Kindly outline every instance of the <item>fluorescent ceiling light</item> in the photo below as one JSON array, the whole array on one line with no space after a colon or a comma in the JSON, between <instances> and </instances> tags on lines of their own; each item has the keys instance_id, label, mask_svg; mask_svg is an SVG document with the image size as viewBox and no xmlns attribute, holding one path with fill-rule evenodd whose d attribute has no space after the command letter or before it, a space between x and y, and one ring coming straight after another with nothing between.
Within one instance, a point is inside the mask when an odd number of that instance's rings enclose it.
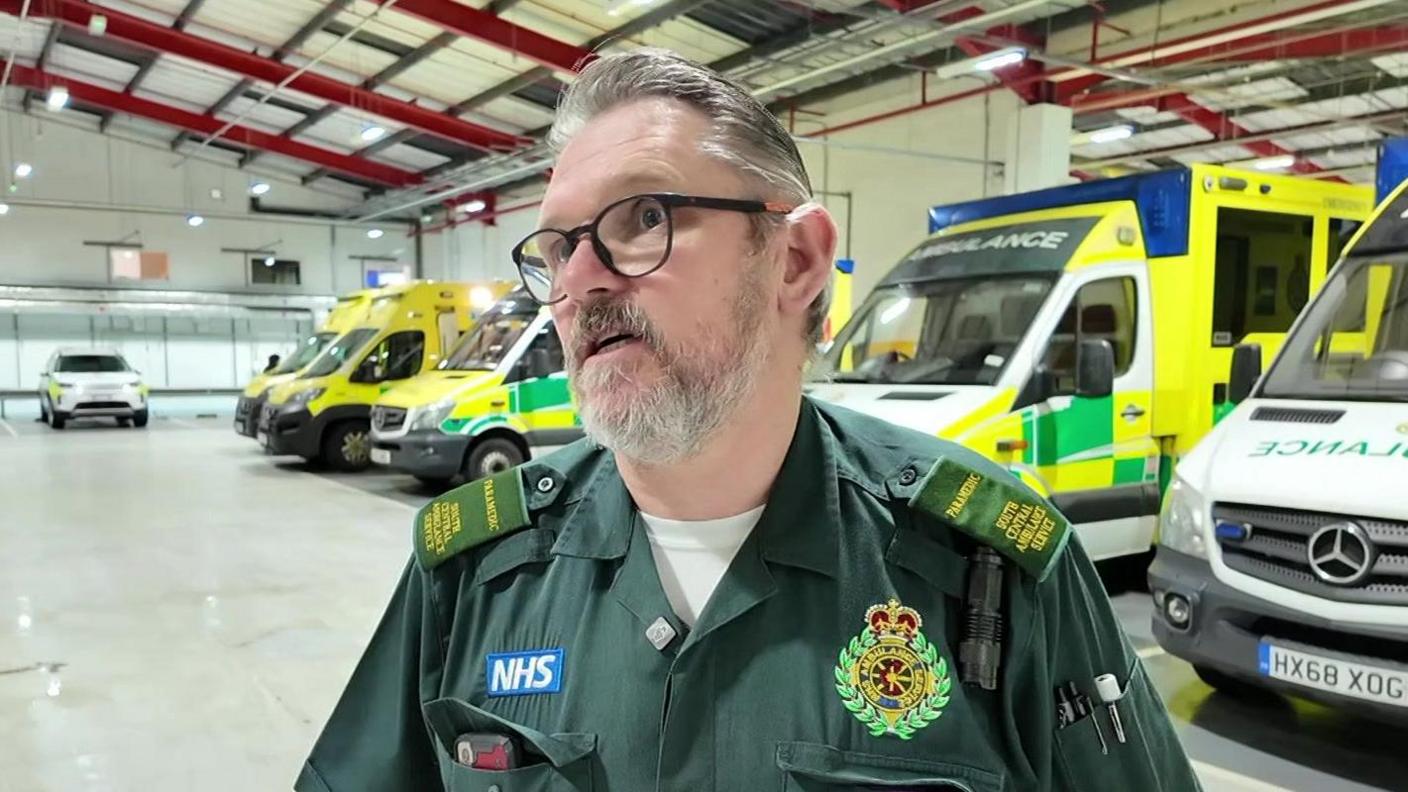
<instances>
[{"instance_id":1,"label":"fluorescent ceiling light","mask_svg":"<svg viewBox=\"0 0 1408 792\"><path fill-rule=\"evenodd\" d=\"M1259 171L1269 171L1286 169L1292 167L1296 161L1295 155L1279 155L1255 160L1250 163L1250 167Z\"/></svg>"},{"instance_id":2,"label":"fluorescent ceiling light","mask_svg":"<svg viewBox=\"0 0 1408 792\"><path fill-rule=\"evenodd\" d=\"M264 266L269 267L275 266L276 261L275 256L271 255L264 258L263 261Z\"/></svg>"},{"instance_id":3,"label":"fluorescent ceiling light","mask_svg":"<svg viewBox=\"0 0 1408 792\"><path fill-rule=\"evenodd\" d=\"M374 142L385 136L386 132L385 128L379 125L369 124L363 128L360 134L361 141L369 143Z\"/></svg>"},{"instance_id":4,"label":"fluorescent ceiling light","mask_svg":"<svg viewBox=\"0 0 1408 792\"><path fill-rule=\"evenodd\" d=\"M257 196L261 196L267 194L271 189L271 185L262 181L257 181L250 186L250 194Z\"/></svg>"},{"instance_id":5,"label":"fluorescent ceiling light","mask_svg":"<svg viewBox=\"0 0 1408 792\"><path fill-rule=\"evenodd\" d=\"M8 215L10 211L10 206L5 203L0 203L0 216Z\"/></svg>"},{"instance_id":6,"label":"fluorescent ceiling light","mask_svg":"<svg viewBox=\"0 0 1408 792\"><path fill-rule=\"evenodd\" d=\"M459 211L466 213L475 213L483 211L487 205L485 201L478 199L474 199L462 204L458 207Z\"/></svg>"},{"instance_id":7,"label":"fluorescent ceiling light","mask_svg":"<svg viewBox=\"0 0 1408 792\"><path fill-rule=\"evenodd\" d=\"M29 178L33 172L33 167L29 163L21 162L14 167L14 176L21 179Z\"/></svg>"},{"instance_id":8,"label":"fluorescent ceiling light","mask_svg":"<svg viewBox=\"0 0 1408 792\"><path fill-rule=\"evenodd\" d=\"M51 88L48 93L46 103L49 109L56 112L64 109L68 104L70 97L68 88L64 86L58 85Z\"/></svg>"},{"instance_id":9,"label":"fluorescent ceiling light","mask_svg":"<svg viewBox=\"0 0 1408 792\"><path fill-rule=\"evenodd\" d=\"M1132 125L1124 124L1096 130L1090 133L1089 137L1090 143L1103 144L1113 142L1130 138L1134 133L1134 129Z\"/></svg>"},{"instance_id":10,"label":"fluorescent ceiling light","mask_svg":"<svg viewBox=\"0 0 1408 792\"><path fill-rule=\"evenodd\" d=\"M367 231L366 234L367 238L374 240L382 238L384 231L378 228L374 228Z\"/></svg>"},{"instance_id":11,"label":"fluorescent ceiling light","mask_svg":"<svg viewBox=\"0 0 1408 792\"><path fill-rule=\"evenodd\" d=\"M616 17L621 15L631 8L635 8L644 7L652 4L656 0L607 0L606 11L609 16Z\"/></svg>"},{"instance_id":12,"label":"fluorescent ceiling light","mask_svg":"<svg viewBox=\"0 0 1408 792\"><path fill-rule=\"evenodd\" d=\"M205 221L204 217L195 213L187 214L186 223L193 228L197 228L203 225Z\"/></svg>"},{"instance_id":13,"label":"fluorescent ceiling light","mask_svg":"<svg viewBox=\"0 0 1408 792\"><path fill-rule=\"evenodd\" d=\"M990 53L976 60L972 67L976 70L989 72L1023 62L1026 58L1026 50L1022 48L1008 48Z\"/></svg>"}]
</instances>

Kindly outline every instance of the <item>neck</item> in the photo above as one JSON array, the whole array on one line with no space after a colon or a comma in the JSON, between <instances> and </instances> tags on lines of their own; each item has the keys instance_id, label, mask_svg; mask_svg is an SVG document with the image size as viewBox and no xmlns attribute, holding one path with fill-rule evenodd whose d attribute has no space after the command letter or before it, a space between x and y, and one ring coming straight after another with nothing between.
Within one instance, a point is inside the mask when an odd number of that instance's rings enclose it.
<instances>
[{"instance_id":1,"label":"neck","mask_svg":"<svg viewBox=\"0 0 1408 792\"><path fill-rule=\"evenodd\" d=\"M795 381L771 385L760 383L757 391L698 454L670 465L647 465L618 454L615 459L625 485L640 510L662 518L680 520L708 520L734 516L763 505L782 466L796 430L802 399Z\"/></svg>"}]
</instances>

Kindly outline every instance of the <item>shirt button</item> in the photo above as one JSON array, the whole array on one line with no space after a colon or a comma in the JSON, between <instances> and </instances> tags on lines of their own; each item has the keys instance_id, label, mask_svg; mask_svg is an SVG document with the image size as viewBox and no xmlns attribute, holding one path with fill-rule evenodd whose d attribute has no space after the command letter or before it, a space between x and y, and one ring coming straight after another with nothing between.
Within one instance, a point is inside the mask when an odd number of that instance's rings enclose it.
<instances>
[{"instance_id":1,"label":"shirt button","mask_svg":"<svg viewBox=\"0 0 1408 792\"><path fill-rule=\"evenodd\" d=\"M918 474L913 467L906 467L900 474L898 480L899 484L903 486L907 486L916 482L918 478Z\"/></svg>"},{"instance_id":2,"label":"shirt button","mask_svg":"<svg viewBox=\"0 0 1408 792\"><path fill-rule=\"evenodd\" d=\"M550 476L545 476L537 481L537 490L541 493L548 493L554 488L555 484L553 480Z\"/></svg>"}]
</instances>

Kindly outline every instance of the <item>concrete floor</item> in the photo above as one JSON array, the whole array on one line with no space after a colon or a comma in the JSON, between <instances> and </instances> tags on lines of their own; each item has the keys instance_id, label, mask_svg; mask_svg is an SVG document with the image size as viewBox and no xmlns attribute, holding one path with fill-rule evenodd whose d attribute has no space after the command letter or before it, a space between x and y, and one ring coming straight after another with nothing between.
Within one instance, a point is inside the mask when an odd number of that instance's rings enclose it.
<instances>
[{"instance_id":1,"label":"concrete floor","mask_svg":"<svg viewBox=\"0 0 1408 792\"><path fill-rule=\"evenodd\" d=\"M227 419L157 418L145 432L92 421L56 433L37 423L0 419L0 760L0 792L157 792L198 789L213 792L287 789L361 651L408 555L410 516L431 495L406 478L386 474L330 475L265 458L250 440L233 435ZM1304 702L1243 702L1211 691L1184 662L1163 653L1148 635L1148 594L1137 590L1117 592L1115 605L1170 709L1209 792L1408 790L1407 733Z\"/></svg>"}]
</instances>

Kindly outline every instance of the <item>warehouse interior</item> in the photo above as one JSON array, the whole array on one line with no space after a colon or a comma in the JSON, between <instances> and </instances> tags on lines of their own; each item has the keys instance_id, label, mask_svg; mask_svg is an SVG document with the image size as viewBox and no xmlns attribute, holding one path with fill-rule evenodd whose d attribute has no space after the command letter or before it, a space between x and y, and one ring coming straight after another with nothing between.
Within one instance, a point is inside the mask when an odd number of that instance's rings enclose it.
<instances>
[{"instance_id":1,"label":"warehouse interior","mask_svg":"<svg viewBox=\"0 0 1408 792\"><path fill-rule=\"evenodd\" d=\"M1250 258L1239 289L1257 319L1234 319L1209 285L1188 299L1212 317L1211 347L1188 325L1140 325L1153 361L1188 348L1187 367L1206 368L1217 399L1187 413L1210 428L1232 410L1242 341L1260 341L1255 373L1272 372L1283 335L1313 318L1319 289L1362 225L1408 221L1372 207L1390 195L1388 142L1408 136L1408 4L1395 0L15 0L0 0L0 625L0 791L289 789L363 649L406 562L415 511L448 488L541 453L527 444L473 445L446 470L388 468L395 426L436 411L396 401L390 386L474 353L470 337L491 329L489 310L522 297L511 248L533 231L554 160L545 140L560 95L594 54L657 46L708 66L743 85L785 124L839 230L830 341L859 350L850 316L901 316L911 302L883 303L891 272L934 233L1015 211L1060 213L1042 190L1141 202L1162 173L1181 174L1186 265L1227 252L1223 239L1198 241L1202 202L1242 189L1207 215L1251 210L1255 196L1312 195L1303 225L1249 220ZM1157 544L1158 501L1143 516L1142 542L1095 553L1119 618L1167 708L1205 789L1234 792L1407 790L1408 693L1382 693L1371 711L1206 673L1154 635L1173 595L1146 576ZM345 376L366 337L354 336L390 293L410 305L423 288L458 301L420 334L414 363L403 373L395 336L375 335L377 377L352 420L279 448L276 398L307 406L330 396L299 378ZM1363 517L1384 561L1371 639L1335 648L1401 686L1408 677L1408 542L1408 505L1391 496L1382 508L1341 501L1318 512ZM1386 458L1361 485L1400 496L1408 471L1408 386L1384 387L1373 420L1387 427L1356 454ZM1181 442L1150 453L1137 482L1164 504L1170 479L1159 460L1199 453ZM104 372L123 391L87 411L64 391ZM1153 303L1090 314L1114 323L1171 321L1157 293ZM1263 456L1315 453L1293 426ZM546 430L564 442L581 435L566 403ZM1139 241L1153 261L1159 236L1138 202ZM480 426L449 404L424 425ZM1041 302L1021 321L997 321L1016 347ZM1152 290L1171 289L1171 268L1150 263ZM513 332L545 333L533 305ZM1401 290L1401 278L1368 287Z\"/></svg>"}]
</instances>

